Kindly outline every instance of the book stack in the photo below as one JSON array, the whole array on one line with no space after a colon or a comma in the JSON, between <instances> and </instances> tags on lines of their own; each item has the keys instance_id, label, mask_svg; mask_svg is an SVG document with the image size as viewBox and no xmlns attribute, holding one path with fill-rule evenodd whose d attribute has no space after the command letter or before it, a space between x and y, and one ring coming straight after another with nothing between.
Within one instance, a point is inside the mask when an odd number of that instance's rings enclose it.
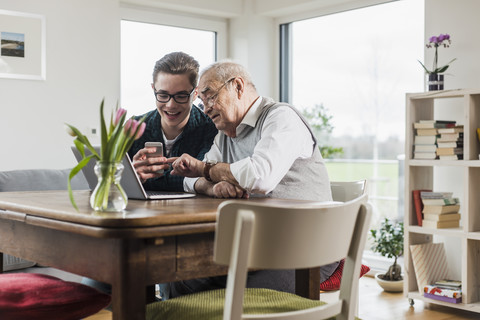
<instances>
[{"instance_id":1,"label":"book stack","mask_svg":"<svg viewBox=\"0 0 480 320\"><path fill-rule=\"evenodd\" d=\"M453 127L447 128L441 128L437 130L439 135L437 138L437 148L436 153L440 160L456 160L463 159L463 136L464 134L463 129L463 125L458 125Z\"/></svg>"},{"instance_id":2,"label":"book stack","mask_svg":"<svg viewBox=\"0 0 480 320\"><path fill-rule=\"evenodd\" d=\"M418 122L414 123L414 129L416 130L414 138L414 149L413 151L414 155L413 159L438 159L437 150L437 139L439 136L438 130L443 129L447 129L455 127L456 122L447 120L421 120Z\"/></svg>"},{"instance_id":3,"label":"book stack","mask_svg":"<svg viewBox=\"0 0 480 320\"><path fill-rule=\"evenodd\" d=\"M424 296L433 299L447 302L456 303L460 303L462 300L461 281L444 279L436 281L433 285L428 285L424 287Z\"/></svg>"},{"instance_id":4,"label":"book stack","mask_svg":"<svg viewBox=\"0 0 480 320\"><path fill-rule=\"evenodd\" d=\"M461 216L459 212L460 206L458 198L454 198L452 192L425 192L419 192L423 205L423 209L422 211L423 215L422 226L430 228L440 229L441 228L455 228L459 227L459 223Z\"/></svg>"}]
</instances>

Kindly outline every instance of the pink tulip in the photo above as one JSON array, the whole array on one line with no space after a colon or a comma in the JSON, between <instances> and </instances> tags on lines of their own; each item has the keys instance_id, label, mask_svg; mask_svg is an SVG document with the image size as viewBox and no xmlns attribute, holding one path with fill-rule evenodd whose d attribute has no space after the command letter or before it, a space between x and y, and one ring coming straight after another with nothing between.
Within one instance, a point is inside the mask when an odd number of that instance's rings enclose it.
<instances>
[{"instance_id":1,"label":"pink tulip","mask_svg":"<svg viewBox=\"0 0 480 320\"><path fill-rule=\"evenodd\" d=\"M139 123L137 120L133 120L132 123L130 130L130 137L133 137L135 133L137 130Z\"/></svg>"},{"instance_id":2,"label":"pink tulip","mask_svg":"<svg viewBox=\"0 0 480 320\"><path fill-rule=\"evenodd\" d=\"M142 122L137 133L135 137L135 140L139 139L143 134L145 130L146 126L145 122Z\"/></svg>"},{"instance_id":3,"label":"pink tulip","mask_svg":"<svg viewBox=\"0 0 480 320\"><path fill-rule=\"evenodd\" d=\"M116 126L120 121L120 120L125 113L126 115L127 110L122 108L121 108L117 110L116 115L114 121L114 126Z\"/></svg>"},{"instance_id":4,"label":"pink tulip","mask_svg":"<svg viewBox=\"0 0 480 320\"><path fill-rule=\"evenodd\" d=\"M131 136L130 131L131 128L133 123L133 119L128 119L125 124L124 127L124 132L126 136Z\"/></svg>"}]
</instances>

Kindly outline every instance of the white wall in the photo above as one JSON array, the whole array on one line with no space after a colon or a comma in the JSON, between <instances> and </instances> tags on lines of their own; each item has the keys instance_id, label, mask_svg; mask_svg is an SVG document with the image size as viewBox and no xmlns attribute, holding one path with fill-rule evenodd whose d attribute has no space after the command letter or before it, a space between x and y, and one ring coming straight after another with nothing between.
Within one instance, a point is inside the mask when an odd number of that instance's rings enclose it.
<instances>
[{"instance_id":1,"label":"white wall","mask_svg":"<svg viewBox=\"0 0 480 320\"><path fill-rule=\"evenodd\" d=\"M245 66L249 71L260 95L269 96L277 99L276 95L278 84L276 75L277 69L275 67L278 60L279 51L275 40L278 35L273 18L260 15L255 12L254 0L245 0L243 3L242 14L231 19L230 18L228 43L229 47L229 58L234 60Z\"/></svg>"},{"instance_id":2,"label":"white wall","mask_svg":"<svg viewBox=\"0 0 480 320\"><path fill-rule=\"evenodd\" d=\"M65 168L74 166L75 161L70 149L72 138L66 134L63 125L64 121L77 126L83 131L88 127L98 127L98 106L104 96L108 106L114 106L119 96L120 66L119 53L120 44L119 9L118 0L40 0L0 0L0 9L46 15L46 81L0 79L0 170L7 170L33 168Z\"/></svg>"},{"instance_id":3,"label":"white wall","mask_svg":"<svg viewBox=\"0 0 480 320\"><path fill-rule=\"evenodd\" d=\"M430 36L446 33L450 34L452 42L450 48L439 48L439 64L444 64L454 58L458 58L450 66L445 77L445 89L466 88L476 88L480 87L480 35L477 30L480 30L480 21L478 18L478 12L480 12L480 1L476 0L459 0L455 1L447 0L425 0L425 40L427 41ZM425 49L425 59L427 67L432 66L434 49Z\"/></svg>"}]
</instances>

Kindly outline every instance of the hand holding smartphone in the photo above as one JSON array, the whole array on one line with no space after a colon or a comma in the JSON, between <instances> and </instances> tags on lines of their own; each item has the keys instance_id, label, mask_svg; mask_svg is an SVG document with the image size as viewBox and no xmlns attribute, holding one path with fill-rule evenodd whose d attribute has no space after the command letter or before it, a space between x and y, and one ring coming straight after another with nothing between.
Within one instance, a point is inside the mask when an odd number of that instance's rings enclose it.
<instances>
[{"instance_id":1,"label":"hand holding smartphone","mask_svg":"<svg viewBox=\"0 0 480 320\"><path fill-rule=\"evenodd\" d=\"M163 157L163 144L160 142L145 142L145 148L151 148L155 147L156 149L157 150L153 153L149 153L147 154L147 158L156 157ZM157 173L164 173L164 170L162 169L160 170L158 170Z\"/></svg>"}]
</instances>

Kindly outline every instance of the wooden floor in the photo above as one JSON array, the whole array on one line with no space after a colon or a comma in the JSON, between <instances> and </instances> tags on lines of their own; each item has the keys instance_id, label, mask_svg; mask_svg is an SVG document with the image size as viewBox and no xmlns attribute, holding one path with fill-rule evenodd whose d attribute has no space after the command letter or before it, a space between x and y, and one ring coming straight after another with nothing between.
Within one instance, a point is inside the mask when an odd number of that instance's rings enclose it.
<instances>
[{"instance_id":1,"label":"wooden floor","mask_svg":"<svg viewBox=\"0 0 480 320\"><path fill-rule=\"evenodd\" d=\"M386 293L380 288L373 278L367 277L363 277L360 281L359 317L364 320L445 320L457 320L480 319L480 314L472 313L452 308L438 306L430 304L427 308L422 301L415 300L414 306L410 306L407 299L400 293ZM111 312L103 310L95 315L89 317L83 320L112 320ZM323 300L327 301L333 297L332 293L321 294Z\"/></svg>"}]
</instances>

